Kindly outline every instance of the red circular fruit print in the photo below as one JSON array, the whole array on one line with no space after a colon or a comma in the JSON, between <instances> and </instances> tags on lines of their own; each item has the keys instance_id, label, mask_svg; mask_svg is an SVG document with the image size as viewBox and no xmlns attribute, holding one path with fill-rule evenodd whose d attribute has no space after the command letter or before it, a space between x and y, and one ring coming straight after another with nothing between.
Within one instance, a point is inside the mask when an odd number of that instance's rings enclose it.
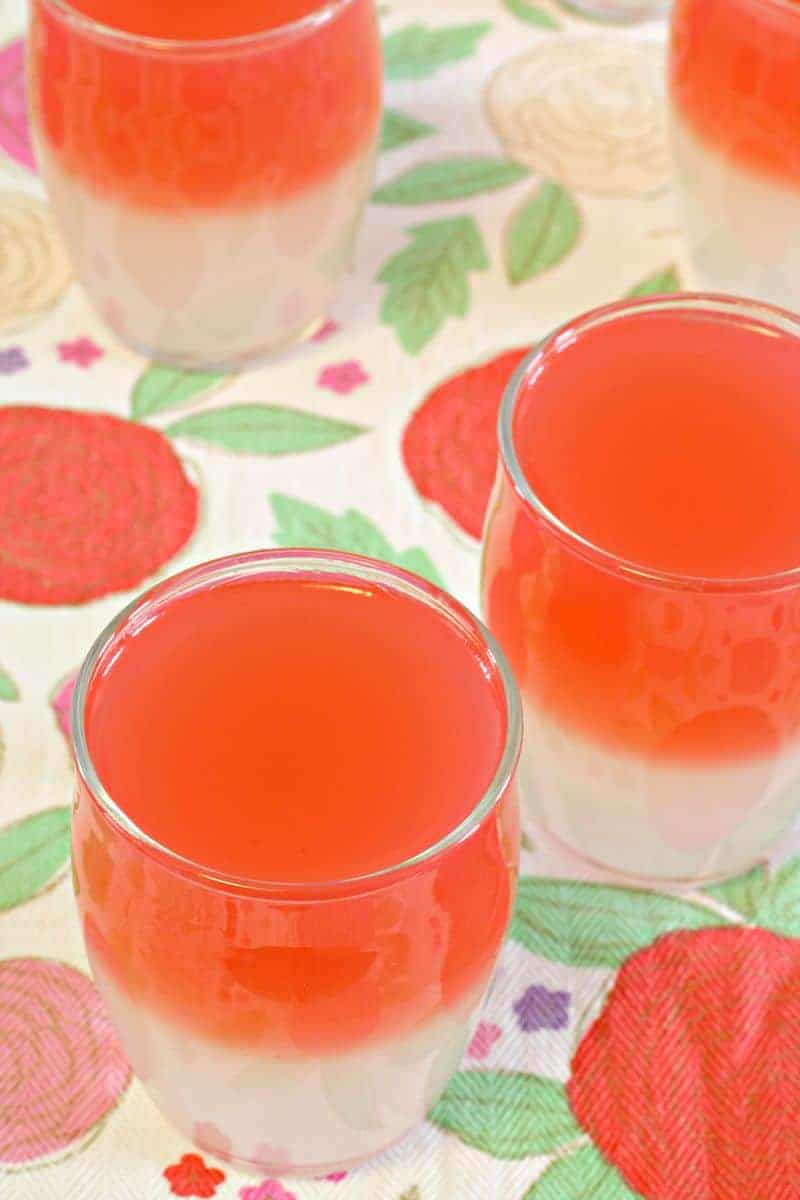
<instances>
[{"instance_id":1,"label":"red circular fruit print","mask_svg":"<svg viewBox=\"0 0 800 1200\"><path fill-rule=\"evenodd\" d=\"M96 990L88 978L73 967L47 959L23 958L0 961L0 1164L21 1166L67 1150L84 1138L114 1107L127 1087L131 1073Z\"/></svg>"},{"instance_id":2,"label":"red circular fruit print","mask_svg":"<svg viewBox=\"0 0 800 1200\"><path fill-rule=\"evenodd\" d=\"M567 1091L574 1113L605 1158L616 1167L629 1186L648 1200L779 1200L800 1194L800 941L760 929L729 927L670 933L632 956L622 967L604 1010L578 1046Z\"/></svg>"},{"instance_id":3,"label":"red circular fruit print","mask_svg":"<svg viewBox=\"0 0 800 1200\"><path fill-rule=\"evenodd\" d=\"M30 605L80 604L108 594L133 588L159 569L185 545L194 530L198 515L198 495L169 442L160 432L114 416L30 406L0 408L0 598Z\"/></svg>"},{"instance_id":4,"label":"red circular fruit print","mask_svg":"<svg viewBox=\"0 0 800 1200\"><path fill-rule=\"evenodd\" d=\"M483 364L453 376L430 393L408 423L402 440L402 452L406 467L418 491L423 497L440 505L459 527L476 539L480 539L497 466L497 419L503 393L516 367L528 352L528 348L510 350Z\"/></svg>"}]
</instances>

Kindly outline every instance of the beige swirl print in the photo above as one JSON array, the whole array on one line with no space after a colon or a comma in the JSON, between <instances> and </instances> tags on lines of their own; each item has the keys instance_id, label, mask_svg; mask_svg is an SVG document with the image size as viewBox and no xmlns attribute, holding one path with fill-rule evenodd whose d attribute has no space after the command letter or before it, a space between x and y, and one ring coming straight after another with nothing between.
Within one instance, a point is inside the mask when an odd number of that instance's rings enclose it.
<instances>
[{"instance_id":1,"label":"beige swirl print","mask_svg":"<svg viewBox=\"0 0 800 1200\"><path fill-rule=\"evenodd\" d=\"M50 308L59 300L71 281L71 269L66 253L46 205L37 199L18 192L0 192L0 332L8 332L24 327Z\"/></svg>"},{"instance_id":2,"label":"beige swirl print","mask_svg":"<svg viewBox=\"0 0 800 1200\"><path fill-rule=\"evenodd\" d=\"M485 94L488 117L510 156L533 170L580 190L599 193L648 194L661 190L667 183L669 171L664 93L664 49L659 45L592 37L567 37L539 45L533 52L504 64L490 80Z\"/></svg>"}]
</instances>

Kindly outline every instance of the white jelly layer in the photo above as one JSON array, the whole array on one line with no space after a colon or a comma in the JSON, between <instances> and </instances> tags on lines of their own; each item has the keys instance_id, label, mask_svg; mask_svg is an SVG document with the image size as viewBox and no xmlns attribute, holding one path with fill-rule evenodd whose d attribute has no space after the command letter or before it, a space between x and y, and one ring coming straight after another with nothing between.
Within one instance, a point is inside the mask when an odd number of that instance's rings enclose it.
<instances>
[{"instance_id":1,"label":"white jelly layer","mask_svg":"<svg viewBox=\"0 0 800 1200\"><path fill-rule=\"evenodd\" d=\"M671 137L683 219L691 256L703 287L765 301L796 310L800 309L800 189L783 185L732 160L700 140L672 106Z\"/></svg>"},{"instance_id":2,"label":"white jelly layer","mask_svg":"<svg viewBox=\"0 0 800 1200\"><path fill-rule=\"evenodd\" d=\"M455 1012L436 1016L414 1031L338 1055L286 1058L214 1041L136 1004L93 960L93 974L134 1070L161 1111L184 1135L212 1154L221 1152L243 1166L266 1172L325 1173L370 1157L402 1138L424 1117L460 1064L482 998L474 995Z\"/></svg>"},{"instance_id":3,"label":"white jelly layer","mask_svg":"<svg viewBox=\"0 0 800 1200\"><path fill-rule=\"evenodd\" d=\"M529 698L525 699L526 741L521 768L522 795L533 818L582 857L612 871L639 878L686 883L735 874L750 868L784 831L800 808L800 749L745 762L709 765L685 765L613 751L557 724Z\"/></svg>"},{"instance_id":4,"label":"white jelly layer","mask_svg":"<svg viewBox=\"0 0 800 1200\"><path fill-rule=\"evenodd\" d=\"M188 210L177 213L151 211L98 196L78 179L64 173L43 145L37 150L49 193L79 278L102 317L124 341L161 362L190 367L232 365L265 355L300 340L323 322L337 284L350 265L356 233L372 182L374 157L371 146L325 182L306 188L289 200L246 209Z\"/></svg>"}]
</instances>

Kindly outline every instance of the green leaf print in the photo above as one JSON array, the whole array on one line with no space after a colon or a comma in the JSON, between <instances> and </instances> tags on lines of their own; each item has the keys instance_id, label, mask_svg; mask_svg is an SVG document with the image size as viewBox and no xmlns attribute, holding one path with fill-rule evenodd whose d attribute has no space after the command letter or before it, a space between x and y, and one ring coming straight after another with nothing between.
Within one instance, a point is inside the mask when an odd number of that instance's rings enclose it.
<instances>
[{"instance_id":1,"label":"green leaf print","mask_svg":"<svg viewBox=\"0 0 800 1200\"><path fill-rule=\"evenodd\" d=\"M435 133L436 129L432 126L394 109L386 108L383 113L380 144L381 151L388 151L399 148L407 144Z\"/></svg>"},{"instance_id":2,"label":"green leaf print","mask_svg":"<svg viewBox=\"0 0 800 1200\"><path fill-rule=\"evenodd\" d=\"M15 701L19 699L19 689L9 674L0 666L0 701Z\"/></svg>"},{"instance_id":3,"label":"green leaf print","mask_svg":"<svg viewBox=\"0 0 800 1200\"><path fill-rule=\"evenodd\" d=\"M0 829L0 911L14 908L40 893L66 867L70 851L70 807L64 806L40 812Z\"/></svg>"},{"instance_id":4,"label":"green leaf print","mask_svg":"<svg viewBox=\"0 0 800 1200\"><path fill-rule=\"evenodd\" d=\"M534 1075L497 1071L466 1070L458 1072L450 1082L442 1097L429 1114L429 1119L439 1127L455 1134L466 1144L501 1159L518 1160L533 1155L548 1154L575 1139L581 1132L570 1109L563 1086L556 1081Z\"/></svg>"},{"instance_id":5,"label":"green leaf print","mask_svg":"<svg viewBox=\"0 0 800 1200\"><path fill-rule=\"evenodd\" d=\"M529 3L525 0L503 0L505 7L514 15L525 22L539 27L554 30L559 28L559 24L555 17L545 10Z\"/></svg>"},{"instance_id":6,"label":"green leaf print","mask_svg":"<svg viewBox=\"0 0 800 1200\"><path fill-rule=\"evenodd\" d=\"M418 547L403 551L397 551L371 520L352 508L339 516L316 505L285 495L274 493L268 498L278 527L272 536L278 545L286 547L306 547L342 550L367 556L400 566L426 578L438 586L444 586L441 577L425 551Z\"/></svg>"},{"instance_id":7,"label":"green leaf print","mask_svg":"<svg viewBox=\"0 0 800 1200\"><path fill-rule=\"evenodd\" d=\"M516 906L509 935L533 953L553 961L575 966L616 968L630 955L665 933L680 929L695 929L726 924L723 917L677 896L571 880L526 876L520 879Z\"/></svg>"},{"instance_id":8,"label":"green leaf print","mask_svg":"<svg viewBox=\"0 0 800 1200\"><path fill-rule=\"evenodd\" d=\"M210 372L188 371L153 363L138 379L133 390L131 400L131 412L134 419L140 420L153 414L178 408L219 386L231 376Z\"/></svg>"},{"instance_id":9,"label":"green leaf print","mask_svg":"<svg viewBox=\"0 0 800 1200\"><path fill-rule=\"evenodd\" d=\"M386 205L416 205L449 202L504 188L526 177L529 173L527 169L507 159L474 156L450 158L413 167L377 189L373 195L373 202Z\"/></svg>"},{"instance_id":10,"label":"green leaf print","mask_svg":"<svg viewBox=\"0 0 800 1200\"><path fill-rule=\"evenodd\" d=\"M421 79L435 74L440 68L470 57L480 41L492 29L489 22L480 22L471 24L430 28L420 24L416 24L397 30L385 37L383 44L385 77L389 81Z\"/></svg>"},{"instance_id":11,"label":"green leaf print","mask_svg":"<svg viewBox=\"0 0 800 1200\"><path fill-rule=\"evenodd\" d=\"M308 452L346 442L366 432L363 427L323 417L310 412L266 405L240 405L219 409L213 409L189 416L168 427L165 432L172 437L184 437L210 445L224 448L235 453L274 456Z\"/></svg>"},{"instance_id":12,"label":"green leaf print","mask_svg":"<svg viewBox=\"0 0 800 1200\"><path fill-rule=\"evenodd\" d=\"M578 1149L558 1160L546 1170L525 1194L522 1200L641 1200L640 1196L628 1188L614 1167L609 1165L593 1146L589 1145Z\"/></svg>"},{"instance_id":13,"label":"green leaf print","mask_svg":"<svg viewBox=\"0 0 800 1200\"><path fill-rule=\"evenodd\" d=\"M743 875L734 877L717 884L706 887L702 890L713 898L740 913L748 919L752 918L756 912L763 896L770 884L769 873L766 866L762 865Z\"/></svg>"},{"instance_id":14,"label":"green leaf print","mask_svg":"<svg viewBox=\"0 0 800 1200\"><path fill-rule=\"evenodd\" d=\"M448 316L465 317L472 303L468 273L488 270L489 262L482 236L472 217L459 217L420 224L407 230L411 242L384 265L376 278L389 287L381 309L381 321L394 327L398 340L409 354L416 355L432 340Z\"/></svg>"},{"instance_id":15,"label":"green leaf print","mask_svg":"<svg viewBox=\"0 0 800 1200\"><path fill-rule=\"evenodd\" d=\"M680 292L682 286L677 268L673 263L654 272L643 279L627 293L628 298L645 297L657 294Z\"/></svg>"},{"instance_id":16,"label":"green leaf print","mask_svg":"<svg viewBox=\"0 0 800 1200\"><path fill-rule=\"evenodd\" d=\"M511 219L506 234L505 254L506 272L509 282L515 285L525 282L561 262L570 252L578 240L582 226L580 211L568 192L561 185L546 181Z\"/></svg>"},{"instance_id":17,"label":"green leaf print","mask_svg":"<svg viewBox=\"0 0 800 1200\"><path fill-rule=\"evenodd\" d=\"M765 892L754 914L754 923L784 936L800 938L800 856L791 860L781 868Z\"/></svg>"}]
</instances>

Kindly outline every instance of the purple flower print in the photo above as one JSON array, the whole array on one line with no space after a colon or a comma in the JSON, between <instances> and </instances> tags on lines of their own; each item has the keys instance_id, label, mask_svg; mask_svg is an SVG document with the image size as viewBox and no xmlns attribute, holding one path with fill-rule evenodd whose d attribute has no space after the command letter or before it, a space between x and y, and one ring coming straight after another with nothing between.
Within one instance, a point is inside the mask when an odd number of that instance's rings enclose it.
<instances>
[{"instance_id":1,"label":"purple flower print","mask_svg":"<svg viewBox=\"0 0 800 1200\"><path fill-rule=\"evenodd\" d=\"M13 346L0 351L0 374L9 375L25 369L30 366L30 362L22 348L17 346Z\"/></svg>"},{"instance_id":2,"label":"purple flower print","mask_svg":"<svg viewBox=\"0 0 800 1200\"><path fill-rule=\"evenodd\" d=\"M551 991L544 986L533 985L526 990L513 1006L521 1030L526 1033L542 1030L561 1030L569 1025L570 994L563 991Z\"/></svg>"}]
</instances>

